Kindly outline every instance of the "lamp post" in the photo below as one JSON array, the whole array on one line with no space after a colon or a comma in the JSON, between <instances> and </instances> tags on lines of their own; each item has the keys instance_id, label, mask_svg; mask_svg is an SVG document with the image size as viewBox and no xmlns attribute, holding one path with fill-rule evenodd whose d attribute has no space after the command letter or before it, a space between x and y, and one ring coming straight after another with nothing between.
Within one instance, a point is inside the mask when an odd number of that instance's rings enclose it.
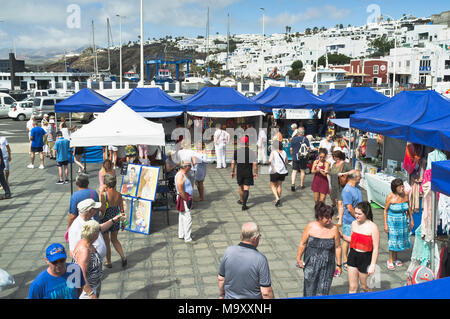
<instances>
[{"instance_id":1,"label":"lamp post","mask_svg":"<svg viewBox=\"0 0 450 319\"><path fill-rule=\"evenodd\" d=\"M396 53L397 45L396 35L397 31L397 25L396 20L391 17L391 16L384 14L382 15L385 16L386 16L392 20L390 21L394 21L394 53L395 51L394 58L393 77L392 83L392 87L391 98L394 94L395 90L395 79L396 75L397 57L397 51Z\"/></svg>"},{"instance_id":2,"label":"lamp post","mask_svg":"<svg viewBox=\"0 0 450 319\"><path fill-rule=\"evenodd\" d=\"M122 16L118 14L115 16L119 17L120 25L120 60L119 65L120 63L120 88L121 90L123 88L122 83L123 83L122 76L123 78L122 61L122 48L123 44L122 43Z\"/></svg>"},{"instance_id":3,"label":"lamp post","mask_svg":"<svg viewBox=\"0 0 450 319\"><path fill-rule=\"evenodd\" d=\"M143 40L144 42L143 35L143 0L140 0L140 47L140 87L143 87L144 85L144 45Z\"/></svg>"},{"instance_id":4,"label":"lamp post","mask_svg":"<svg viewBox=\"0 0 450 319\"><path fill-rule=\"evenodd\" d=\"M264 47L264 42L265 38L264 31L264 24L265 8L260 8L262 11L262 31L261 50L261 60L262 58L261 67L261 80L260 78L261 86L261 91L265 90L264 89Z\"/></svg>"}]
</instances>

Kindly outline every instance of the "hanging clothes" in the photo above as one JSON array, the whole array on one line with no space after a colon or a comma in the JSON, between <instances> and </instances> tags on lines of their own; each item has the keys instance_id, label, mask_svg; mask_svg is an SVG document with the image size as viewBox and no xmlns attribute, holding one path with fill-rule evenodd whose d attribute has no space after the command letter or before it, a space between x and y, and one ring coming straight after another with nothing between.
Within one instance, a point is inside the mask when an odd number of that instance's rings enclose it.
<instances>
[{"instance_id":1,"label":"hanging clothes","mask_svg":"<svg viewBox=\"0 0 450 319\"><path fill-rule=\"evenodd\" d=\"M430 242L425 242L422 238L422 225L420 225L416 230L415 235L416 233L415 238L414 245L411 257L411 261L416 263L414 264L417 265L421 265L427 267L431 266L430 265L432 248L432 243Z\"/></svg>"},{"instance_id":2,"label":"hanging clothes","mask_svg":"<svg viewBox=\"0 0 450 319\"><path fill-rule=\"evenodd\" d=\"M442 223L442 227L443 231L447 234L449 234L450 228L450 197L445 195L441 193L439 197L438 206L438 215Z\"/></svg>"},{"instance_id":3,"label":"hanging clothes","mask_svg":"<svg viewBox=\"0 0 450 319\"><path fill-rule=\"evenodd\" d=\"M429 153L427 159L427 166L426 170L431 169L431 163L437 161L443 161L447 160L447 156L441 151L437 149L435 149L435 150Z\"/></svg>"},{"instance_id":4,"label":"hanging clothes","mask_svg":"<svg viewBox=\"0 0 450 319\"><path fill-rule=\"evenodd\" d=\"M415 153L415 149L413 144L412 143L408 143L406 147L405 154L403 162L403 167L407 172L407 173L411 175L415 170L415 156L414 158Z\"/></svg>"},{"instance_id":5,"label":"hanging clothes","mask_svg":"<svg viewBox=\"0 0 450 319\"><path fill-rule=\"evenodd\" d=\"M423 205L421 225L422 229L421 232L421 236L425 242L431 242L433 239L433 235L434 233L432 227L432 205L433 207L432 197L431 182L428 182L424 184L423 183L422 188L424 193L423 198Z\"/></svg>"},{"instance_id":6,"label":"hanging clothes","mask_svg":"<svg viewBox=\"0 0 450 319\"><path fill-rule=\"evenodd\" d=\"M438 272L437 277L438 278L450 277L450 251L447 246L443 246L441 251L440 258L439 268Z\"/></svg>"},{"instance_id":7,"label":"hanging clothes","mask_svg":"<svg viewBox=\"0 0 450 319\"><path fill-rule=\"evenodd\" d=\"M421 186L424 176L426 165L427 163L425 158L421 158L418 162L418 168L414 171L412 175L410 175L410 182L412 190L409 194L410 204L413 213L415 212L419 212L420 208L420 192Z\"/></svg>"}]
</instances>

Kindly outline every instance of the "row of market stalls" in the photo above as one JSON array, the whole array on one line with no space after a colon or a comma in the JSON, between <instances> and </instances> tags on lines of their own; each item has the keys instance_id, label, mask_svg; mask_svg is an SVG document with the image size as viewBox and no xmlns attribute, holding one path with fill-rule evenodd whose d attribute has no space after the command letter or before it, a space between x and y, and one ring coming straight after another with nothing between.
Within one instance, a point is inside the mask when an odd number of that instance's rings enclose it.
<instances>
[{"instance_id":1,"label":"row of market stalls","mask_svg":"<svg viewBox=\"0 0 450 319\"><path fill-rule=\"evenodd\" d=\"M200 127L203 131L220 123L229 128L267 128L275 123L299 122L305 127L308 135L308 125L318 120L324 121L332 114L331 122L345 130L351 144L353 165L362 171L369 200L382 206L390 190L390 180L399 177L409 182L414 190L418 185L412 183L414 174L418 173L421 159L431 156L428 162L431 169L430 191L426 196L432 196L432 205L423 208L420 200L416 226L426 219L427 226L432 221L430 238L427 244L429 248L429 257L424 259L426 265L437 271L436 259L439 249L435 241L439 227L448 229L450 225L443 225L440 216L445 214L438 211L438 192L447 196L450 194L450 163L435 161L446 158L438 156L450 150L450 101L434 91L404 91L390 98L370 88L348 88L341 90L330 90L318 97L303 88L271 87L250 99L231 88L219 87L206 87L188 99L181 101L176 100L158 88L137 88L115 101L108 100L92 90L84 89L55 106L56 112L88 112L105 113L71 135L71 146L135 145L142 143L167 147L175 145L169 133L177 126L192 128ZM412 167L409 171L405 169L405 163L412 158ZM230 148L227 153L229 161L234 148ZM354 133L358 130L366 133L364 137ZM208 158L214 161L213 150ZM379 153L372 151L373 147L378 148ZM421 213L425 208L428 213Z\"/></svg>"}]
</instances>

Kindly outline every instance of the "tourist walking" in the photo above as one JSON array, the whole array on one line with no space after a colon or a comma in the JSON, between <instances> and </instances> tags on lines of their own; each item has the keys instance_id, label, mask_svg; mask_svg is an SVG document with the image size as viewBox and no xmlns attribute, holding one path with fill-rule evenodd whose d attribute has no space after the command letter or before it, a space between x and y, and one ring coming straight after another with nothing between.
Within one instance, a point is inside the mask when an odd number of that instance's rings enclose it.
<instances>
[{"instance_id":1,"label":"tourist walking","mask_svg":"<svg viewBox=\"0 0 450 319\"><path fill-rule=\"evenodd\" d=\"M222 129L222 125L221 124L217 124L216 126L216 130L213 137L214 138L214 142L216 158L217 168L226 168L226 144L228 144L230 140L230 136L229 133Z\"/></svg>"},{"instance_id":2,"label":"tourist walking","mask_svg":"<svg viewBox=\"0 0 450 319\"><path fill-rule=\"evenodd\" d=\"M304 135L304 128L300 126L294 133L296 132L291 141L291 147L290 149L292 160L291 189L291 191L295 191L295 184L297 173L300 172L300 188L303 189L304 185L305 171L307 167L310 148L310 143L308 139Z\"/></svg>"},{"instance_id":3,"label":"tourist walking","mask_svg":"<svg viewBox=\"0 0 450 319\"><path fill-rule=\"evenodd\" d=\"M57 133L55 130L55 125L54 120L49 120L49 125L48 123L46 131L47 133L47 138L46 138L49 155L50 159L56 159L56 157L54 147L57 137Z\"/></svg>"},{"instance_id":4,"label":"tourist walking","mask_svg":"<svg viewBox=\"0 0 450 319\"><path fill-rule=\"evenodd\" d=\"M9 183L10 165L10 163L12 159L11 153L11 149L7 140L6 137L0 136L0 148L3 154L2 156L4 167L3 171L5 176L6 182L7 183Z\"/></svg>"},{"instance_id":5,"label":"tourist walking","mask_svg":"<svg viewBox=\"0 0 450 319\"><path fill-rule=\"evenodd\" d=\"M304 284L303 293L305 297L314 296L328 295L330 290L333 278L335 274L340 276L342 272L340 234L337 226L332 223L332 217L334 213L332 207L319 201L315 206L315 221L308 223L303 232L301 240L298 248L296 260L298 267L304 269Z\"/></svg>"},{"instance_id":6,"label":"tourist walking","mask_svg":"<svg viewBox=\"0 0 450 319\"><path fill-rule=\"evenodd\" d=\"M177 173L175 177L175 181L177 193L177 201L176 208L179 213L178 223L179 221L178 230L178 239L184 239L185 243L193 244L194 243L191 237L192 227L192 220L191 213L192 203L193 187L190 179L189 178L188 174L192 167L191 163L187 161L182 161L180 170Z\"/></svg>"},{"instance_id":7,"label":"tourist walking","mask_svg":"<svg viewBox=\"0 0 450 319\"><path fill-rule=\"evenodd\" d=\"M261 237L260 229L256 223L252 222L247 222L242 227L240 237L241 241L238 245L228 247L225 252L220 262L218 274L219 298L222 299L274 299L274 294L271 285L271 279L269 265L266 257L257 250Z\"/></svg>"},{"instance_id":8,"label":"tourist walking","mask_svg":"<svg viewBox=\"0 0 450 319\"><path fill-rule=\"evenodd\" d=\"M348 174L348 179L347 183L342 191L342 198L344 209L342 228L343 235L347 238L351 237L351 227L352 223L355 219L355 209L356 205L363 201L361 191L358 185L361 179L361 175L359 171L355 170ZM343 256L344 263L343 264L343 269L347 271L347 260L349 249L349 244L350 242L344 239L342 244Z\"/></svg>"},{"instance_id":9,"label":"tourist walking","mask_svg":"<svg viewBox=\"0 0 450 319\"><path fill-rule=\"evenodd\" d=\"M326 195L330 193L328 178L328 174L330 169L330 163L326 161L327 154L327 150L322 148L323 149L319 149L318 159L314 161L312 166L311 173L314 174L312 183L311 188L314 194L314 200L316 204L320 201L325 203Z\"/></svg>"},{"instance_id":10,"label":"tourist walking","mask_svg":"<svg viewBox=\"0 0 450 319\"><path fill-rule=\"evenodd\" d=\"M266 129L260 128L259 133L257 145L258 159L258 164L262 164L265 165L268 163L267 148L267 136Z\"/></svg>"},{"instance_id":11,"label":"tourist walking","mask_svg":"<svg viewBox=\"0 0 450 319\"><path fill-rule=\"evenodd\" d=\"M250 186L254 185L254 178L257 178L258 174L258 168L256 156L255 152L249 149L249 140L248 136L242 136L240 141L242 146L234 152L233 160L231 166L231 177L233 178L236 176L238 187L239 197L238 204L242 205L242 210L248 210L247 202L249 197L249 192Z\"/></svg>"},{"instance_id":12,"label":"tourist walking","mask_svg":"<svg viewBox=\"0 0 450 319\"><path fill-rule=\"evenodd\" d=\"M39 153L40 160L40 164L39 169L44 169L44 161L43 148L45 140L46 135L46 131L39 126L37 122L33 122L33 128L30 133L31 146L30 153L30 158L31 162L30 163L27 167L33 169L34 167L35 153Z\"/></svg>"},{"instance_id":13,"label":"tourist walking","mask_svg":"<svg viewBox=\"0 0 450 319\"><path fill-rule=\"evenodd\" d=\"M93 244L98 238L100 234L100 224L94 220L90 220L83 225L81 231L81 238L74 249L73 253L72 262L78 264L82 270L85 281L80 299L96 299L99 297L101 288L101 282L103 274L102 265L102 260Z\"/></svg>"},{"instance_id":14,"label":"tourist walking","mask_svg":"<svg viewBox=\"0 0 450 319\"><path fill-rule=\"evenodd\" d=\"M1 199L7 199L11 198L11 192L8 184L6 180L4 172L5 166L4 158L3 153L1 147L0 150L0 184L5 192L5 193L4 197L0 198Z\"/></svg>"},{"instance_id":15,"label":"tourist walking","mask_svg":"<svg viewBox=\"0 0 450 319\"><path fill-rule=\"evenodd\" d=\"M76 264L66 263L67 255L64 246L58 243L53 243L47 247L45 261L48 267L37 276L31 284L28 293L28 299L78 299L82 292L82 287L86 284L81 268ZM75 283L75 285L71 285L68 283Z\"/></svg>"},{"instance_id":16,"label":"tourist walking","mask_svg":"<svg viewBox=\"0 0 450 319\"><path fill-rule=\"evenodd\" d=\"M195 168L194 179L198 189L199 194L199 198L194 201L204 201L204 181L206 177L207 167L207 156L206 152L205 143L199 140L196 145L195 159L196 165L195 163Z\"/></svg>"},{"instance_id":17,"label":"tourist walking","mask_svg":"<svg viewBox=\"0 0 450 319\"><path fill-rule=\"evenodd\" d=\"M74 161L75 163L78 167L78 171L77 172L78 174L83 173L81 172L87 173L86 168L85 168L83 163L82 162L83 155L85 154L85 147L74 147L73 152ZM64 137L64 134L63 135Z\"/></svg>"},{"instance_id":18,"label":"tourist walking","mask_svg":"<svg viewBox=\"0 0 450 319\"><path fill-rule=\"evenodd\" d=\"M70 227L72 223L78 215L78 204L86 199L92 199L96 202L99 202L99 198L98 193L94 190L89 188L89 178L87 174L82 173L77 176L75 181L78 191L74 192L71 197L70 202L69 210L68 227ZM94 219L98 221L98 214L95 214Z\"/></svg>"},{"instance_id":19,"label":"tourist walking","mask_svg":"<svg viewBox=\"0 0 450 319\"><path fill-rule=\"evenodd\" d=\"M339 150L335 150L332 154L334 161L329 172L331 189L330 194L332 206L336 208L338 212L338 224L342 224L344 209L342 198L342 191L346 183L348 178L348 174L353 170L351 164L345 161L345 154Z\"/></svg>"},{"instance_id":20,"label":"tourist walking","mask_svg":"<svg viewBox=\"0 0 450 319\"><path fill-rule=\"evenodd\" d=\"M99 178L99 192L101 192L103 190L104 186L104 178L106 174L110 174L111 175L116 176L116 173L111 160L109 159L105 159L102 165L102 168L100 169L98 174Z\"/></svg>"},{"instance_id":21,"label":"tourist walking","mask_svg":"<svg viewBox=\"0 0 450 319\"><path fill-rule=\"evenodd\" d=\"M373 221L373 216L370 203L366 201L356 205L355 210L355 221L352 222L351 227L351 236L342 236L346 241L350 242L350 251L348 255L348 260L347 264L348 270L349 293L357 293L360 282L363 292L369 292L370 290L367 284L367 277L374 274L378 256L379 248L379 239L380 237L378 227Z\"/></svg>"},{"instance_id":22,"label":"tourist walking","mask_svg":"<svg viewBox=\"0 0 450 319\"><path fill-rule=\"evenodd\" d=\"M275 197L275 206L277 207L281 206L282 183L285 179L288 174L287 165L288 165L288 161L286 152L282 148L282 144L275 138L272 144L272 149L269 160L270 187Z\"/></svg>"},{"instance_id":23,"label":"tourist walking","mask_svg":"<svg viewBox=\"0 0 450 319\"><path fill-rule=\"evenodd\" d=\"M324 138L320 141L319 148L323 148L327 150L327 156L326 160L331 164L332 160L332 153L334 145L333 139L333 135L331 132L327 132L325 138Z\"/></svg>"},{"instance_id":24,"label":"tourist walking","mask_svg":"<svg viewBox=\"0 0 450 319\"><path fill-rule=\"evenodd\" d=\"M58 169L58 174L59 178L56 184L60 184L69 183L68 168L69 155L70 141L64 138L62 132L58 130L57 135L57 139L54 145L54 150L56 153L56 162ZM65 173L65 179L63 178ZM53 152L53 148L51 151Z\"/></svg>"},{"instance_id":25,"label":"tourist walking","mask_svg":"<svg viewBox=\"0 0 450 319\"><path fill-rule=\"evenodd\" d=\"M104 186L100 192L100 197L102 205L100 209L100 223L102 224L107 222L116 216L124 212L122 196L116 189L117 180L115 175L106 174L104 177ZM105 267L112 268L111 259L111 242L121 259L123 268L127 265L127 260L124 254L121 243L118 239L118 235L120 226L117 222L102 234L106 245L106 258Z\"/></svg>"},{"instance_id":26,"label":"tourist walking","mask_svg":"<svg viewBox=\"0 0 450 319\"><path fill-rule=\"evenodd\" d=\"M388 240L389 258L387 262L387 267L389 270L393 270L397 267L401 267L403 265L402 261L398 259L398 252L403 251L411 247L410 232L414 226L414 222L411 208L409 204L409 194L405 191L404 182L400 179L394 179L391 183L391 192L386 199L384 211L384 229L388 236Z\"/></svg>"}]
</instances>

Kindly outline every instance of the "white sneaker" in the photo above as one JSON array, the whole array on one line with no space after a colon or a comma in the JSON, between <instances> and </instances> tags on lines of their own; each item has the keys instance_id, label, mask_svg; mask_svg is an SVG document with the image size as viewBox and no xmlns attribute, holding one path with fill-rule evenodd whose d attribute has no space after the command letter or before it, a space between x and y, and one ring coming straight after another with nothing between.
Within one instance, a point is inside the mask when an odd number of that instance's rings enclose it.
<instances>
[{"instance_id":1,"label":"white sneaker","mask_svg":"<svg viewBox=\"0 0 450 319\"><path fill-rule=\"evenodd\" d=\"M26 167L32 169L34 168L34 165L32 164L30 164Z\"/></svg>"},{"instance_id":2,"label":"white sneaker","mask_svg":"<svg viewBox=\"0 0 450 319\"><path fill-rule=\"evenodd\" d=\"M40 164L39 169L44 169L45 168L42 164L41 166Z\"/></svg>"}]
</instances>

